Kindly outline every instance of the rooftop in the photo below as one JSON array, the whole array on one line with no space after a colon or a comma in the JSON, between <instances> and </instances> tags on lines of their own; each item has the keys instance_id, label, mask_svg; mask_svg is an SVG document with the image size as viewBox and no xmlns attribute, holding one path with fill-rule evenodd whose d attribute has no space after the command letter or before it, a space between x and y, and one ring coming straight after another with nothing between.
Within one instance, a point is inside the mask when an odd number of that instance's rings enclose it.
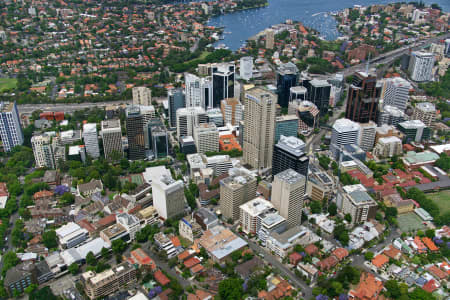
<instances>
[{"instance_id":1,"label":"rooftop","mask_svg":"<svg viewBox=\"0 0 450 300\"><path fill-rule=\"evenodd\" d=\"M293 184L302 180L305 180L305 176L291 169L287 169L287 170L281 172L274 176L277 178L282 181L286 182L290 184Z\"/></svg>"},{"instance_id":2,"label":"rooftop","mask_svg":"<svg viewBox=\"0 0 450 300\"><path fill-rule=\"evenodd\" d=\"M305 144L302 140L298 138L293 136L289 136L287 137L283 135L281 135L279 140L276 146L288 152L292 153L296 155L300 155L304 153L305 145Z\"/></svg>"},{"instance_id":3,"label":"rooftop","mask_svg":"<svg viewBox=\"0 0 450 300\"><path fill-rule=\"evenodd\" d=\"M436 112L436 108L434 104L429 102L420 102L416 104L416 109L423 110L421 111L432 113Z\"/></svg>"},{"instance_id":4,"label":"rooftop","mask_svg":"<svg viewBox=\"0 0 450 300\"><path fill-rule=\"evenodd\" d=\"M254 217L258 216L259 215L265 211L271 208L273 208L273 205L268 201L261 197L259 197L247 202L244 204L240 206L240 209L245 211L247 213Z\"/></svg>"},{"instance_id":5,"label":"rooftop","mask_svg":"<svg viewBox=\"0 0 450 300\"><path fill-rule=\"evenodd\" d=\"M410 129L423 128L427 126L421 121L419 120L408 120L410 121L405 121L398 124L399 125L404 128L406 129Z\"/></svg>"},{"instance_id":6,"label":"rooftop","mask_svg":"<svg viewBox=\"0 0 450 300\"><path fill-rule=\"evenodd\" d=\"M358 131L360 130L360 126L359 124L348 119L343 118L335 121L335 122L333 125L333 129L339 132Z\"/></svg>"}]
</instances>

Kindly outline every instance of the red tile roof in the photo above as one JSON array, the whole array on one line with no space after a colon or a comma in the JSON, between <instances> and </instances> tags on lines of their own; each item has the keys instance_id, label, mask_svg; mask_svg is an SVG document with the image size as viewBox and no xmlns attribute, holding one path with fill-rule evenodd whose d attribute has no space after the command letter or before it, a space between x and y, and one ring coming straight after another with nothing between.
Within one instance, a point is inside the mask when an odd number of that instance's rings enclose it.
<instances>
[{"instance_id":1,"label":"red tile roof","mask_svg":"<svg viewBox=\"0 0 450 300\"><path fill-rule=\"evenodd\" d=\"M164 286L170 283L170 280L159 270L154 273L154 277L157 282L163 286Z\"/></svg>"},{"instance_id":2,"label":"red tile roof","mask_svg":"<svg viewBox=\"0 0 450 300\"><path fill-rule=\"evenodd\" d=\"M178 237L175 236L170 238L174 247L180 247L181 245L181 243Z\"/></svg>"},{"instance_id":3,"label":"red tile roof","mask_svg":"<svg viewBox=\"0 0 450 300\"><path fill-rule=\"evenodd\" d=\"M344 248L337 248L331 253L340 261L347 257L349 254L349 252Z\"/></svg>"},{"instance_id":4,"label":"red tile roof","mask_svg":"<svg viewBox=\"0 0 450 300\"><path fill-rule=\"evenodd\" d=\"M430 273L431 273L436 277L441 280L447 278L448 274L439 268L435 265L432 266L427 269Z\"/></svg>"},{"instance_id":5,"label":"red tile roof","mask_svg":"<svg viewBox=\"0 0 450 300\"><path fill-rule=\"evenodd\" d=\"M431 293L437 289L439 287L437 283L434 279L430 279L432 280L429 280L426 284L422 286L422 289L430 293Z\"/></svg>"},{"instance_id":6,"label":"red tile roof","mask_svg":"<svg viewBox=\"0 0 450 300\"><path fill-rule=\"evenodd\" d=\"M137 249L130 252L131 257L136 260L136 261L139 265L150 266L151 269L154 270L156 269L156 265L152 259L140 248Z\"/></svg>"},{"instance_id":7,"label":"red tile roof","mask_svg":"<svg viewBox=\"0 0 450 300\"><path fill-rule=\"evenodd\" d=\"M106 226L114 224L116 221L116 216L115 214L111 214L97 221L97 225L98 224L102 226Z\"/></svg>"},{"instance_id":8,"label":"red tile roof","mask_svg":"<svg viewBox=\"0 0 450 300\"><path fill-rule=\"evenodd\" d=\"M184 262L184 264L186 268L190 268L200 263L201 262L197 257L193 257L188 259Z\"/></svg>"},{"instance_id":9,"label":"red tile roof","mask_svg":"<svg viewBox=\"0 0 450 300\"><path fill-rule=\"evenodd\" d=\"M319 249L316 245L312 244L310 244L305 247L305 252L309 255L311 256L317 253L318 253Z\"/></svg>"},{"instance_id":10,"label":"red tile roof","mask_svg":"<svg viewBox=\"0 0 450 300\"><path fill-rule=\"evenodd\" d=\"M394 247L395 246L390 245L388 248L383 251L383 254L390 258L395 259L399 259L397 258L401 255L401 251Z\"/></svg>"},{"instance_id":11,"label":"red tile roof","mask_svg":"<svg viewBox=\"0 0 450 300\"><path fill-rule=\"evenodd\" d=\"M388 264L389 258L383 254L379 254L372 259L372 263L375 267L379 268L383 267L387 262Z\"/></svg>"},{"instance_id":12,"label":"red tile roof","mask_svg":"<svg viewBox=\"0 0 450 300\"><path fill-rule=\"evenodd\" d=\"M349 292L349 294L353 299L358 300L374 300L378 299L379 293L383 290L383 285L382 281L378 279L372 274L363 272L360 277L360 281L356 289Z\"/></svg>"},{"instance_id":13,"label":"red tile roof","mask_svg":"<svg viewBox=\"0 0 450 300\"><path fill-rule=\"evenodd\" d=\"M434 251L438 251L439 249L431 239L427 237L423 237L422 240L425 245L429 250Z\"/></svg>"}]
</instances>

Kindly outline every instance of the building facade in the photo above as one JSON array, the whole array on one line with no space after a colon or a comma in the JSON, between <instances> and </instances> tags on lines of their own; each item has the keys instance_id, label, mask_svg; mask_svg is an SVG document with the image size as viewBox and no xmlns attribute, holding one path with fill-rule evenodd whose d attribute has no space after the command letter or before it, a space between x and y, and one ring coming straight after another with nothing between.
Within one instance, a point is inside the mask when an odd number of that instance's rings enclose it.
<instances>
[{"instance_id":1,"label":"building facade","mask_svg":"<svg viewBox=\"0 0 450 300\"><path fill-rule=\"evenodd\" d=\"M139 108L135 106L127 107L126 116L126 129L128 141L128 154L130 160L136 160L145 158L145 147L144 120Z\"/></svg>"},{"instance_id":2,"label":"building facade","mask_svg":"<svg viewBox=\"0 0 450 300\"><path fill-rule=\"evenodd\" d=\"M239 122L242 120L243 116L243 106L237 98L228 98L221 101L221 110L223 117L224 124L230 124L234 126L239 126Z\"/></svg>"},{"instance_id":3,"label":"building facade","mask_svg":"<svg viewBox=\"0 0 450 300\"><path fill-rule=\"evenodd\" d=\"M377 117L379 98L381 87L377 87L377 80L375 75L362 72L358 72L353 75L353 80L348 90L346 112L346 118L355 122L364 123L371 121L376 121Z\"/></svg>"},{"instance_id":4,"label":"building facade","mask_svg":"<svg viewBox=\"0 0 450 300\"><path fill-rule=\"evenodd\" d=\"M3 101L0 105L0 136L3 146L5 152L10 152L15 146L22 145L24 141L24 138L17 106L15 102L3 103Z\"/></svg>"},{"instance_id":5,"label":"building facade","mask_svg":"<svg viewBox=\"0 0 450 300\"><path fill-rule=\"evenodd\" d=\"M337 119L333 125L332 129L331 144L330 148L335 158L339 157L339 153L341 149L341 146L354 144L358 145L359 143L361 128L359 124L350 120L346 119Z\"/></svg>"},{"instance_id":6,"label":"building facade","mask_svg":"<svg viewBox=\"0 0 450 300\"><path fill-rule=\"evenodd\" d=\"M150 106L152 102L151 94L151 90L149 88L145 87L133 87L132 92L133 101L133 105L137 105Z\"/></svg>"},{"instance_id":7,"label":"building facade","mask_svg":"<svg viewBox=\"0 0 450 300\"><path fill-rule=\"evenodd\" d=\"M184 212L185 205L184 186L183 182L180 180L175 180L168 175L164 175L158 180L152 181L153 204L161 218L166 219L172 218L181 214Z\"/></svg>"},{"instance_id":8,"label":"building facade","mask_svg":"<svg viewBox=\"0 0 450 300\"><path fill-rule=\"evenodd\" d=\"M214 123L203 123L205 124L200 124L194 128L194 139L198 153L215 152L219 152L219 131Z\"/></svg>"},{"instance_id":9,"label":"building facade","mask_svg":"<svg viewBox=\"0 0 450 300\"><path fill-rule=\"evenodd\" d=\"M419 120L423 122L427 127L430 127L433 123L435 121L437 112L436 113L436 108L434 104L429 102L419 102L421 103L417 103L414 109L412 120Z\"/></svg>"},{"instance_id":10,"label":"building facade","mask_svg":"<svg viewBox=\"0 0 450 300\"><path fill-rule=\"evenodd\" d=\"M176 128L177 121L176 114L178 109L186 107L186 103L185 94L183 90L181 89L172 89L168 91L168 102L169 110L168 108L169 118L169 123L170 127L175 128Z\"/></svg>"},{"instance_id":11,"label":"building facade","mask_svg":"<svg viewBox=\"0 0 450 300\"><path fill-rule=\"evenodd\" d=\"M410 75L411 79L418 82L423 82L432 80L433 76L433 70L435 59L434 54L426 52L416 52L411 53L408 70Z\"/></svg>"},{"instance_id":12,"label":"building facade","mask_svg":"<svg viewBox=\"0 0 450 300\"><path fill-rule=\"evenodd\" d=\"M105 120L101 122L101 133L103 144L104 155L106 159L111 159L114 157L119 158L123 157L122 133L120 121L119 119L111 119L109 120Z\"/></svg>"},{"instance_id":13,"label":"building facade","mask_svg":"<svg viewBox=\"0 0 450 300\"><path fill-rule=\"evenodd\" d=\"M275 124L275 142L276 144L279 140L281 136L290 137L290 136L295 137L297 136L299 123L299 118L294 114L292 115L284 115L276 117Z\"/></svg>"},{"instance_id":14,"label":"building facade","mask_svg":"<svg viewBox=\"0 0 450 300\"><path fill-rule=\"evenodd\" d=\"M87 154L93 158L99 158L100 156L100 151L99 144L98 140L97 127L96 123L87 123L83 125L83 138Z\"/></svg>"},{"instance_id":15,"label":"building facade","mask_svg":"<svg viewBox=\"0 0 450 300\"><path fill-rule=\"evenodd\" d=\"M194 128L200 124L209 122L205 110L201 107L188 107L186 108L182 108L177 110L177 135L178 139L185 136L193 136L194 132Z\"/></svg>"},{"instance_id":16,"label":"building facade","mask_svg":"<svg viewBox=\"0 0 450 300\"><path fill-rule=\"evenodd\" d=\"M55 163L53 151L52 139L49 135L43 134L45 135L36 135L31 138L31 143L35 160L36 166L38 168L44 168L55 169L56 166Z\"/></svg>"},{"instance_id":17,"label":"building facade","mask_svg":"<svg viewBox=\"0 0 450 300\"><path fill-rule=\"evenodd\" d=\"M273 162L272 173L274 176L281 172L286 170L291 169L307 177L308 173L309 158L305 152L305 143L301 140L293 136L289 137L282 136L278 142L274 147L273 158Z\"/></svg>"}]
</instances>

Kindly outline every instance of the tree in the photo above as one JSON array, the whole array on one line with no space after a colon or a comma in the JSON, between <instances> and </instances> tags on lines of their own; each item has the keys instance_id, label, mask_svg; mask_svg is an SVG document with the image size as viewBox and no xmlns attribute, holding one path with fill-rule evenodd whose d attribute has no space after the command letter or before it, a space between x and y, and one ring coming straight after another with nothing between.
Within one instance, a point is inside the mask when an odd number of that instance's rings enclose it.
<instances>
[{"instance_id":1,"label":"tree","mask_svg":"<svg viewBox=\"0 0 450 300\"><path fill-rule=\"evenodd\" d=\"M427 229L429 230L426 230L425 235L429 238L431 239L435 237L435 230L431 229Z\"/></svg>"},{"instance_id":2,"label":"tree","mask_svg":"<svg viewBox=\"0 0 450 300\"><path fill-rule=\"evenodd\" d=\"M72 193L68 192L65 192L60 199L60 204L64 205L64 206L72 204L75 202L75 197Z\"/></svg>"},{"instance_id":3,"label":"tree","mask_svg":"<svg viewBox=\"0 0 450 300\"><path fill-rule=\"evenodd\" d=\"M72 263L68 268L69 272L73 275L76 275L79 271L79 265L76 263Z\"/></svg>"},{"instance_id":4,"label":"tree","mask_svg":"<svg viewBox=\"0 0 450 300\"><path fill-rule=\"evenodd\" d=\"M374 255L374 253L370 251L367 251L364 255L364 256L367 261L371 261L373 259Z\"/></svg>"},{"instance_id":5,"label":"tree","mask_svg":"<svg viewBox=\"0 0 450 300\"><path fill-rule=\"evenodd\" d=\"M219 294L221 299L234 300L239 300L243 298L243 293L244 293L242 285L244 281L238 278L228 278L224 280L222 280L219 284Z\"/></svg>"},{"instance_id":6,"label":"tree","mask_svg":"<svg viewBox=\"0 0 450 300\"><path fill-rule=\"evenodd\" d=\"M389 298L394 299L398 299L401 295L399 288L398 282L395 280L389 280L385 282L385 287L387 291L386 293Z\"/></svg>"},{"instance_id":7,"label":"tree","mask_svg":"<svg viewBox=\"0 0 450 300\"><path fill-rule=\"evenodd\" d=\"M345 213L344 220L345 220L350 223L352 221L352 217L348 212L346 215Z\"/></svg>"},{"instance_id":8,"label":"tree","mask_svg":"<svg viewBox=\"0 0 450 300\"><path fill-rule=\"evenodd\" d=\"M107 248L103 247L101 250L101 254L102 258L107 259L109 259L110 255L109 250Z\"/></svg>"},{"instance_id":9,"label":"tree","mask_svg":"<svg viewBox=\"0 0 450 300\"><path fill-rule=\"evenodd\" d=\"M29 298L29 300L58 300L59 298L53 294L49 286L46 286L39 290L34 290L31 294Z\"/></svg>"},{"instance_id":10,"label":"tree","mask_svg":"<svg viewBox=\"0 0 450 300\"><path fill-rule=\"evenodd\" d=\"M310 205L311 211L314 214L319 214L322 210L321 202L319 201L311 201Z\"/></svg>"},{"instance_id":11,"label":"tree","mask_svg":"<svg viewBox=\"0 0 450 300\"><path fill-rule=\"evenodd\" d=\"M24 292L29 295L36 289L37 289L38 286L36 284L32 284L30 285L24 289Z\"/></svg>"},{"instance_id":12,"label":"tree","mask_svg":"<svg viewBox=\"0 0 450 300\"><path fill-rule=\"evenodd\" d=\"M328 208L328 211L331 216L335 216L337 213L337 207L336 203L332 202L331 202Z\"/></svg>"},{"instance_id":13,"label":"tree","mask_svg":"<svg viewBox=\"0 0 450 300\"><path fill-rule=\"evenodd\" d=\"M122 240L121 239L117 239L112 242L111 247L112 250L116 255L119 254L123 253L126 249L127 248L127 244Z\"/></svg>"},{"instance_id":14,"label":"tree","mask_svg":"<svg viewBox=\"0 0 450 300\"><path fill-rule=\"evenodd\" d=\"M87 255L86 258L86 262L88 265L95 266L97 263L97 261L94 254L90 251Z\"/></svg>"},{"instance_id":15,"label":"tree","mask_svg":"<svg viewBox=\"0 0 450 300\"><path fill-rule=\"evenodd\" d=\"M50 249L55 248L58 246L58 241L57 236L55 230L51 230L44 232L42 235L43 242L46 247Z\"/></svg>"}]
</instances>

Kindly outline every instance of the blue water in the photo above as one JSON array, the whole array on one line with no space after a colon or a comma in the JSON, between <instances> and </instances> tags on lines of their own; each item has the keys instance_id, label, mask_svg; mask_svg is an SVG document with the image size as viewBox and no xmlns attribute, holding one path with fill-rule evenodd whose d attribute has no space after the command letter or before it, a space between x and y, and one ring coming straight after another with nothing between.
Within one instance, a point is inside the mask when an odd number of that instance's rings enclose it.
<instances>
[{"instance_id":1,"label":"blue water","mask_svg":"<svg viewBox=\"0 0 450 300\"><path fill-rule=\"evenodd\" d=\"M321 36L329 40L335 40L339 35L336 29L336 22L332 16L325 14L325 12L335 12L354 5L368 6L374 4L383 4L397 2L402 2L402 0L397 1L393 0L359 0L355 1L349 0L268 0L269 5L266 7L236 12L212 18L207 25L225 27L225 32L231 32L231 34L224 34L224 40L219 41L233 50L238 50L247 39L272 25L282 23L287 19L290 19L302 22L305 26L313 28L319 31ZM426 4L436 3L442 7L444 11L450 11L450 0L424 0ZM322 13L317 15L311 16L318 13Z\"/></svg>"}]
</instances>

